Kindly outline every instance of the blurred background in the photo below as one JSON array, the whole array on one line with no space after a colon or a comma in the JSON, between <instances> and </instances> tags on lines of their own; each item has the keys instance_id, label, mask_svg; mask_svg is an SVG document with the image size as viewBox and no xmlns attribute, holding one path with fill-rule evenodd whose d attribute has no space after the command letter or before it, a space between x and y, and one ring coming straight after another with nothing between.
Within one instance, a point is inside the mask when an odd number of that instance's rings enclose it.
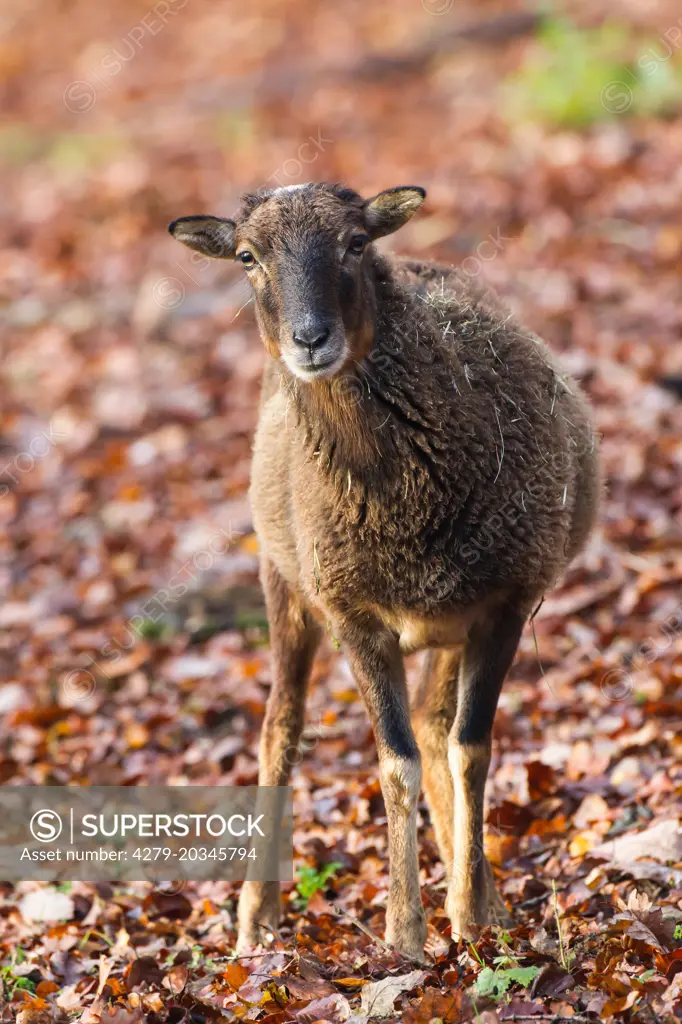
<instances>
[{"instance_id":1,"label":"blurred background","mask_svg":"<svg viewBox=\"0 0 682 1024\"><path fill-rule=\"evenodd\" d=\"M527 878L574 871L619 821L627 830L679 805L682 702L681 590L682 572L682 12L678 0L586 0L538 5L514 0L397 0L239 4L228 0L118 0L4 0L0 14L0 441L0 783L13 784L194 782L251 783L257 774L256 738L269 682L266 635L257 581L257 550L246 493L263 355L239 268L195 257L167 236L168 221L191 213L233 214L244 190L314 180L339 180L367 195L396 184L422 184L429 194L422 211L389 245L401 251L449 262L500 292L521 318L554 346L594 403L607 486L599 531L562 586L546 602L528 634L502 700L490 794L492 859L508 880L505 895L538 897ZM385 875L383 826L368 826L381 807L369 727L343 658L329 648L316 667L304 771L297 774L298 854L343 863L355 876L345 904L380 931ZM440 878L424 810L424 872ZM361 869L361 832L374 843L373 866ZM530 913L539 922L550 904L539 898ZM369 897L356 878L364 870L373 887Z\"/></svg>"}]
</instances>

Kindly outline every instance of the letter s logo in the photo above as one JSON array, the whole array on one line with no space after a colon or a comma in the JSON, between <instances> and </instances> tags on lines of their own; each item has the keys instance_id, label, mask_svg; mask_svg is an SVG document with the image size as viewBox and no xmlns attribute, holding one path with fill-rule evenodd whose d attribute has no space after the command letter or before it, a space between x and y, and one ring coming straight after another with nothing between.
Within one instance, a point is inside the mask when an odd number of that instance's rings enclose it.
<instances>
[{"instance_id":1,"label":"letter s logo","mask_svg":"<svg viewBox=\"0 0 682 1024\"><path fill-rule=\"evenodd\" d=\"M30 830L35 839L42 843L52 842L56 840L62 832L63 824L60 816L54 811L50 809L42 809L33 815L30 822Z\"/></svg>"}]
</instances>

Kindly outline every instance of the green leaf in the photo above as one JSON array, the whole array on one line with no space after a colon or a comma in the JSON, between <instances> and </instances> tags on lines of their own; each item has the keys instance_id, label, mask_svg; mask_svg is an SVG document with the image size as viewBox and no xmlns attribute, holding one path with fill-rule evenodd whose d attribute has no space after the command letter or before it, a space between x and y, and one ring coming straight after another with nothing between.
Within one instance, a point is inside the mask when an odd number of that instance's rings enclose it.
<instances>
[{"instance_id":1,"label":"green leaf","mask_svg":"<svg viewBox=\"0 0 682 1024\"><path fill-rule=\"evenodd\" d=\"M19 977L14 980L14 990L25 990L31 992L35 991L36 983L30 979L25 977Z\"/></svg>"},{"instance_id":2,"label":"green leaf","mask_svg":"<svg viewBox=\"0 0 682 1024\"><path fill-rule=\"evenodd\" d=\"M310 899L318 891L324 888L326 884L336 871L343 866L340 862L332 862L319 869L306 864L300 865L297 870L298 880L296 886L298 894L297 903L300 909L305 909Z\"/></svg>"},{"instance_id":3,"label":"green leaf","mask_svg":"<svg viewBox=\"0 0 682 1024\"><path fill-rule=\"evenodd\" d=\"M498 968L494 970L488 966L478 974L474 988L477 995L498 1000L504 995L513 983L525 988L529 986L539 973L540 969L534 966L524 967L517 966L510 968Z\"/></svg>"},{"instance_id":4,"label":"green leaf","mask_svg":"<svg viewBox=\"0 0 682 1024\"><path fill-rule=\"evenodd\" d=\"M159 640L163 637L167 630L166 625L161 621L156 621L152 619L144 619L133 628L141 638L152 640Z\"/></svg>"},{"instance_id":5,"label":"green leaf","mask_svg":"<svg viewBox=\"0 0 682 1024\"><path fill-rule=\"evenodd\" d=\"M477 977L475 985L476 994L482 997L491 997L498 1000L509 988L510 982L506 972L486 967L480 973Z\"/></svg>"},{"instance_id":6,"label":"green leaf","mask_svg":"<svg viewBox=\"0 0 682 1024\"><path fill-rule=\"evenodd\" d=\"M508 970L507 973L511 981L516 983L525 988L529 987L540 971L539 967L533 966L527 967L515 967Z\"/></svg>"}]
</instances>

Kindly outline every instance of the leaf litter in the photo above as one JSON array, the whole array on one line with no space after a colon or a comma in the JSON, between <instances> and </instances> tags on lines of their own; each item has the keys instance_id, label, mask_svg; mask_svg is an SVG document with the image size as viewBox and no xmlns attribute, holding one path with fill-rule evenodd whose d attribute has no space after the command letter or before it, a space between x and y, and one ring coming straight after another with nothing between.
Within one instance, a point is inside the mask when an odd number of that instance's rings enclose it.
<instances>
[{"instance_id":1,"label":"leaf litter","mask_svg":"<svg viewBox=\"0 0 682 1024\"><path fill-rule=\"evenodd\" d=\"M157 893L147 884L0 885L0 1019L27 1024L320 1020L497 1021L511 1020L676 1021L682 1017L682 861L678 828L682 791L682 448L680 263L682 259L682 106L636 112L609 111L596 95L569 97L595 119L584 125L506 121L503 101L536 47L537 18L519 3L381 4L350 11L298 0L276 15L196 1L147 32L140 5L122 0L112 9L49 2L10 13L10 36L0 46L5 123L1 129L0 310L3 331L0 620L0 782L4 784L254 784L257 774L257 739L270 679L255 543L246 494L263 356L243 283L231 267L192 262L165 235L166 222L193 209L233 209L239 194L257 184L342 179L368 193L409 180L429 188L428 208L394 240L400 250L460 264L498 289L532 328L550 341L593 402L606 482L601 521L589 547L537 613L501 698L488 796L486 849L515 924L509 930L487 929L475 944L453 944L444 910L444 879L425 805L420 807L420 870L429 930L427 963L418 970L383 943L388 878L386 829L371 732L346 664L330 643L315 667L303 761L295 773L295 858L316 891L302 901L293 883L283 885L283 920L271 950L240 959L234 955L236 884L191 882L179 893ZM621 19L625 68L677 22L676 5L588 0L571 12L586 33L603 20ZM462 263L487 239L501 240L493 260Z\"/></svg>"}]
</instances>

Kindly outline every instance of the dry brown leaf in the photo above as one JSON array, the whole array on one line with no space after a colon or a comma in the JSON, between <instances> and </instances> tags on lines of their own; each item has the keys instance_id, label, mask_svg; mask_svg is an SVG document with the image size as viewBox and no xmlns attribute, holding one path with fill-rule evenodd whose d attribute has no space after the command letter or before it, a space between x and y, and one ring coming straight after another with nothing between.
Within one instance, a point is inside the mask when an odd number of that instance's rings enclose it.
<instances>
[{"instance_id":1,"label":"dry brown leaf","mask_svg":"<svg viewBox=\"0 0 682 1024\"><path fill-rule=\"evenodd\" d=\"M302 1024L313 1024L317 1021L322 1020L328 1021L332 1024L341 1024L349 1019L351 1015L351 1006L347 999L338 992L312 1001L304 1008L295 1012L295 1019Z\"/></svg>"},{"instance_id":2,"label":"dry brown leaf","mask_svg":"<svg viewBox=\"0 0 682 1024\"><path fill-rule=\"evenodd\" d=\"M372 1017L382 1018L392 1016L395 1001L398 996L415 988L425 980L427 972L416 970L406 974L386 977L380 981L370 983L363 987L361 995L361 1011Z\"/></svg>"}]
</instances>

